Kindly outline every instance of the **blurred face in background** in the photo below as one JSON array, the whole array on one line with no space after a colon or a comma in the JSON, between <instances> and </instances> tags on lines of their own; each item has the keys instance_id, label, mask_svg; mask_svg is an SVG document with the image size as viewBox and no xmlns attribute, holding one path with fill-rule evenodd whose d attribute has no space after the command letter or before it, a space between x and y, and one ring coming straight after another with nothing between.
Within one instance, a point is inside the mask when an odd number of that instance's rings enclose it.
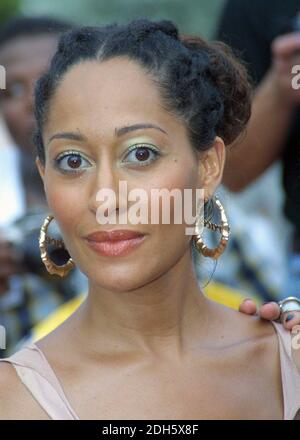
<instances>
[{"instance_id":1,"label":"blurred face in background","mask_svg":"<svg viewBox=\"0 0 300 440\"><path fill-rule=\"evenodd\" d=\"M34 85L36 81L46 70L50 60L54 53L58 41L56 35L41 34L30 36L20 36L13 39L9 40L0 46L0 64L4 66L6 70L6 90L1 91L0 96L0 105L3 116L8 129L14 141L23 151L33 155L35 151L32 139L35 123L33 111L33 101Z\"/></svg>"}]
</instances>

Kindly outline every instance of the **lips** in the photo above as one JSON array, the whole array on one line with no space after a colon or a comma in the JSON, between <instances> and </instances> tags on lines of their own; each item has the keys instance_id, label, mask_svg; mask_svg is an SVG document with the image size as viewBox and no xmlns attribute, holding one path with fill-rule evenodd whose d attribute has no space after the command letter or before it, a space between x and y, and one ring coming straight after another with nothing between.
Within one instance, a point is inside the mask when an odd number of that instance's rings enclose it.
<instances>
[{"instance_id":1,"label":"lips","mask_svg":"<svg viewBox=\"0 0 300 440\"><path fill-rule=\"evenodd\" d=\"M144 236L145 235L141 233L136 231L124 230L115 230L111 231L101 231L90 234L86 237L89 241L100 242L109 242L107 241L113 242L117 241L128 240Z\"/></svg>"},{"instance_id":2,"label":"lips","mask_svg":"<svg viewBox=\"0 0 300 440\"><path fill-rule=\"evenodd\" d=\"M143 242L146 237L146 235L139 232L127 230L116 230L112 231L98 231L88 235L86 238L88 244L93 250L102 255L107 256L122 256L126 255L139 246Z\"/></svg>"}]
</instances>

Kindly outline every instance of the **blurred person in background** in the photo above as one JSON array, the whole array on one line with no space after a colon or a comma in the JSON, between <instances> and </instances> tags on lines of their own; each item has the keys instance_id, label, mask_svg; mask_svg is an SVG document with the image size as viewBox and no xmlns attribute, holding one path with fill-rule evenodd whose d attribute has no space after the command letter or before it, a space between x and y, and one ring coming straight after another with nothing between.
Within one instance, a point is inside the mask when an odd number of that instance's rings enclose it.
<instances>
[{"instance_id":1,"label":"blurred person in background","mask_svg":"<svg viewBox=\"0 0 300 440\"><path fill-rule=\"evenodd\" d=\"M299 153L300 137L299 112L300 91L292 88L291 82L292 78L291 69L293 65L300 64L300 28L298 16L300 9L300 0L264 2L256 0L227 0L216 33L216 39L221 40L230 45L238 56L245 62L255 88L252 115L244 136L228 149L223 182L228 189L226 197L231 215L230 219L234 227L235 232L228 250L228 259L224 260L216 275L222 281L230 284L230 280L240 281L239 286L256 292L266 301L283 297L287 294L296 296L300 295L300 159ZM283 170L283 191L281 180L281 166ZM240 194L234 194L230 191L236 192L246 189Z\"/></svg>"},{"instance_id":2,"label":"blurred person in background","mask_svg":"<svg viewBox=\"0 0 300 440\"><path fill-rule=\"evenodd\" d=\"M35 166L35 150L33 140L35 125L33 111L33 92L35 81L45 71L56 48L59 36L66 30L71 28L71 24L49 17L36 17L30 18L17 16L5 23L0 30L0 64L6 68L6 88L0 92L0 108L2 120L5 124L7 144L0 147L0 171L3 182L0 189L1 216L0 221L0 324L5 327L7 336L6 352L2 350L0 356L12 352L18 341L28 333L32 327L63 303L77 295L85 286L84 276L76 269L63 281L56 277L50 278L41 261L38 240L41 220L48 211L42 182ZM61 251L53 250L58 260L67 258Z\"/></svg>"}]
</instances>

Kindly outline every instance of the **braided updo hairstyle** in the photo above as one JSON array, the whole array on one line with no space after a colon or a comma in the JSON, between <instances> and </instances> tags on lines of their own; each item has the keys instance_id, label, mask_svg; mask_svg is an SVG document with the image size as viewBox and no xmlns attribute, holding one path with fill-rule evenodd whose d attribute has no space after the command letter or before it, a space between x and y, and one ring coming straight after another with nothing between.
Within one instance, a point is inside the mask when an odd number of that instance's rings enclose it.
<instances>
[{"instance_id":1,"label":"braided updo hairstyle","mask_svg":"<svg viewBox=\"0 0 300 440\"><path fill-rule=\"evenodd\" d=\"M165 20L154 22L147 19L138 19L124 25L116 24L100 27L81 27L67 32L61 36L56 53L52 59L49 70L38 80L35 90L35 113L37 124L35 140L39 157L44 164L45 156L42 133L47 114L47 109L58 84L70 67L84 60L99 60L99 62L119 56L125 56L139 63L151 77L160 91L164 108L184 121L186 125L189 138L192 146L199 151L209 149L216 135L223 139L225 144L231 144L243 130L250 116L250 89L246 69L235 57L228 46L220 42L207 42L198 37L180 36L176 26L170 21Z\"/></svg>"}]
</instances>

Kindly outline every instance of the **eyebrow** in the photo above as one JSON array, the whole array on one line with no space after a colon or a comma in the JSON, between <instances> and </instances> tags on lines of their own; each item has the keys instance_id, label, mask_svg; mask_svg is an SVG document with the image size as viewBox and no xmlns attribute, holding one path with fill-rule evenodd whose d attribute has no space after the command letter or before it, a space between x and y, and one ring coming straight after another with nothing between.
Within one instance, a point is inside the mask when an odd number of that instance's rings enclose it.
<instances>
[{"instance_id":1,"label":"eyebrow","mask_svg":"<svg viewBox=\"0 0 300 440\"><path fill-rule=\"evenodd\" d=\"M149 123L140 123L132 125L121 127L115 129L115 135L118 137L122 136L130 132L142 129L147 129L151 128L156 129L166 134L167 134L167 132L157 125ZM65 139L79 141L84 142L82 141L87 141L87 138L83 135L78 133L70 132L60 132L55 134L50 137L47 144L49 144L52 140L57 139Z\"/></svg>"},{"instance_id":2,"label":"eyebrow","mask_svg":"<svg viewBox=\"0 0 300 440\"><path fill-rule=\"evenodd\" d=\"M75 133L71 132L60 132L51 136L48 141L47 144L49 144L52 140L57 139L65 139L79 141L86 141L87 139L86 137L80 134Z\"/></svg>"},{"instance_id":3,"label":"eyebrow","mask_svg":"<svg viewBox=\"0 0 300 440\"><path fill-rule=\"evenodd\" d=\"M139 123L133 125L121 127L122 128L115 129L115 135L119 137L129 132L130 132L141 129L147 129L151 128L156 129L166 134L167 134L167 132L157 125L149 123Z\"/></svg>"}]
</instances>

